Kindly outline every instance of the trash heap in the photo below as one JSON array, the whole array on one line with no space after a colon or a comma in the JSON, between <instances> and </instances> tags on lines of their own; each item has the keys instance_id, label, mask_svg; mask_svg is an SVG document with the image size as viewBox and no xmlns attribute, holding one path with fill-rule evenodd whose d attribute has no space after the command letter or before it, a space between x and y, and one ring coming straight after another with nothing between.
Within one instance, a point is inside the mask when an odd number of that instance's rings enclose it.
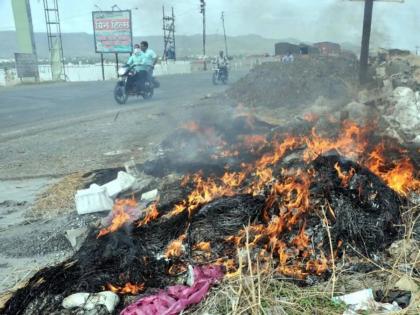
<instances>
[{"instance_id":1,"label":"trash heap","mask_svg":"<svg viewBox=\"0 0 420 315\"><path fill-rule=\"evenodd\" d=\"M344 257L364 256L377 263L388 253L392 253L404 234L402 209L418 207L420 183L418 148L420 98L416 86L395 81L388 83L387 70L374 97L366 97L366 91L350 104L357 80L357 67L351 59L316 57L298 59L292 64L262 64L231 88L228 93L246 104L266 107L272 117L288 108L295 110L296 120L287 115L284 124L270 124L248 113L243 107L214 121L190 121L183 124L161 143L155 158L140 165L129 163L123 168L89 174L92 182L75 195L77 211L81 214L104 211L109 213L98 226L91 230L74 256L58 265L42 269L11 297L0 312L5 315L54 314L178 314L204 299L211 288L241 272L241 268L273 274L301 286L321 285L334 273L334 262ZM415 289L410 279L400 279L400 292L382 292L381 304L370 289L334 298L354 307L351 311L372 309L398 310L407 306ZM415 265L409 273L419 278L420 271ZM319 103L320 96L328 101Z\"/></svg>"},{"instance_id":2,"label":"trash heap","mask_svg":"<svg viewBox=\"0 0 420 315\"><path fill-rule=\"evenodd\" d=\"M120 173L115 181L78 193L80 209L87 210L89 196L106 192L109 198L116 198L111 214L101 227L92 230L74 256L61 264L40 270L6 304L1 314L87 314L93 310L98 313L149 314L177 314L187 307L202 300L210 288L221 280L223 274L233 276L238 270L240 257L247 254L254 262L258 261L260 270L272 270L290 281L311 286L330 277L333 259L355 250L369 257L381 254L400 234L400 210L420 188L417 169L409 154L393 140L376 136L373 126L361 126L351 121L324 120L326 135L319 135L320 120L313 119L303 120L285 133L281 129L248 117L226 118L217 126L199 122L185 124L165 141L160 149L163 156L136 167L141 177L148 175L168 182L159 188L159 195L117 183L128 175ZM181 159L180 150L189 150L193 142L201 163L190 163ZM253 128L227 128L249 122ZM118 187L119 193L107 193L107 187ZM143 195L154 197L141 200ZM167 161L173 162L165 167Z\"/></svg>"}]
</instances>

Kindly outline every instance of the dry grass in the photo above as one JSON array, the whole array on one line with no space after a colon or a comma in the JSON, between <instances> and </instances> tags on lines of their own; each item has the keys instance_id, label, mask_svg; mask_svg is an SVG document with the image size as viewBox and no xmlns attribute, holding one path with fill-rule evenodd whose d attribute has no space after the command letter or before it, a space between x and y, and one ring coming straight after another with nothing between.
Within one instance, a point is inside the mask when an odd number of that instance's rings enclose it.
<instances>
[{"instance_id":1,"label":"dry grass","mask_svg":"<svg viewBox=\"0 0 420 315\"><path fill-rule=\"evenodd\" d=\"M322 314L329 315L342 314L345 308L342 304L338 304L331 301L331 292L323 292L316 289L306 288L301 288L289 281L284 281L275 272L273 268L269 271L260 269L258 261L254 262L251 257L247 233L247 238L246 247L242 252L238 252L238 258L239 266L238 271L234 274L226 277L223 283L215 290L210 295L200 306L186 313L195 315L204 314L222 314L237 315L244 314L255 315L260 314L275 315Z\"/></svg>"},{"instance_id":2,"label":"dry grass","mask_svg":"<svg viewBox=\"0 0 420 315\"><path fill-rule=\"evenodd\" d=\"M38 196L34 205L29 214L30 217L42 218L55 216L66 213L70 210L74 209L74 197L77 190L82 188L84 183L83 174L81 173L75 173L67 176L58 182L54 184Z\"/></svg>"},{"instance_id":3,"label":"dry grass","mask_svg":"<svg viewBox=\"0 0 420 315\"><path fill-rule=\"evenodd\" d=\"M332 263L332 276L329 281L310 288L303 288L281 278L274 270L261 272L258 262L252 260L248 246L242 252L238 252L239 270L232 277L227 276L221 285L214 289L206 300L198 306L190 310L185 314L196 315L203 314L214 315L219 314L236 315L245 314L253 315L262 314L273 315L322 314L329 315L342 314L345 309L345 305L333 303L330 297L356 291L364 288L383 289L385 294L391 289L395 288L395 284L401 279L406 279L419 288L418 292L413 291L410 305L401 311L393 314L404 315L420 314L420 279L418 274L420 266L420 242L413 240L413 226L420 216L420 209L418 205L406 210L402 213L405 237L389 249L390 257L385 266L353 250L358 258L347 257L345 253L341 258ZM375 270L366 274L356 274L349 272L348 267L352 265L354 259L368 263L375 267ZM324 212L323 217L324 227L329 237L329 226ZM332 245L330 241L330 248L332 251Z\"/></svg>"}]
</instances>

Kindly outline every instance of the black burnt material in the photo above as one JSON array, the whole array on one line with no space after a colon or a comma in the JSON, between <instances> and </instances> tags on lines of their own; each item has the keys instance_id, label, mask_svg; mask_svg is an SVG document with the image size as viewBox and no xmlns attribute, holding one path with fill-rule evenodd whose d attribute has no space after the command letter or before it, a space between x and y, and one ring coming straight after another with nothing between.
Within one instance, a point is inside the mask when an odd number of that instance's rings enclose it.
<instances>
[{"instance_id":1,"label":"black burnt material","mask_svg":"<svg viewBox=\"0 0 420 315\"><path fill-rule=\"evenodd\" d=\"M398 233L397 225L400 224L400 210L403 200L379 178L368 170L351 161L334 154L319 157L311 164L317 172L315 180L312 184L312 188L319 198L327 199L336 217L329 217L334 222L331 229L334 244L340 240L355 247L365 255L370 256L374 253L385 248L393 242ZM356 172L350 180L347 187L343 187L334 166L338 163L344 171L349 171L352 167Z\"/></svg>"},{"instance_id":2,"label":"black burnt material","mask_svg":"<svg viewBox=\"0 0 420 315\"><path fill-rule=\"evenodd\" d=\"M202 206L190 215L187 210L170 218L167 214L178 201L186 196L192 187L178 185L178 189L168 185L168 194L170 198L162 198L158 207L161 217L147 225L139 227L136 222L110 234L97 238L98 230L92 231L78 252L69 260L56 266L40 270L25 287L17 291L0 313L8 315L31 314L26 311L36 309L39 314L50 314L60 309L63 297L79 292L96 292L104 290L107 284L122 286L129 282L135 284L145 283L146 288L162 288L176 281L170 274L171 267L193 263L209 263L220 257L234 258L236 254L236 247L224 241L226 237L235 235L250 223L263 224L262 215L267 196L238 195L218 198ZM302 169L314 173L310 190L311 207L291 230L278 236L288 244L298 234L301 227L306 223L306 232L316 245L323 244L325 254L329 253L328 242L325 230L322 225L319 213L320 205L329 204L334 215L327 211L331 226L331 233L334 249L341 240L344 247L349 244L366 255L376 253L395 240L398 231L395 226L400 222L399 209L402 203L400 197L371 172L355 163L333 153L319 158ZM162 254L169 243L186 234L186 252L174 261L162 258ZM211 241L211 257L195 261L191 254L191 248L194 244ZM347 185L343 185L334 167L337 163L345 171L356 170ZM269 213L276 214L276 209L269 209ZM160 195L165 196L166 192L162 190Z\"/></svg>"},{"instance_id":3,"label":"black burnt material","mask_svg":"<svg viewBox=\"0 0 420 315\"><path fill-rule=\"evenodd\" d=\"M134 224L113 233L97 238L98 231L92 231L78 252L69 260L56 266L42 269L34 275L26 286L16 292L0 313L7 315L15 315L24 314L26 308L32 309L36 303L39 314L50 314L51 310L59 310L63 297L79 292L98 292L103 290L107 284L122 286L128 282L136 284L144 283L148 288L162 288L175 280L167 274L172 262L158 257L169 243L188 231L192 235L188 237L194 241L219 239L236 233L251 221L255 219L265 202L261 199L246 195L231 197L225 197L207 204L190 219L187 212L171 217L164 217L145 226L138 227ZM224 222L222 216L229 218L229 222ZM58 295L62 298L51 298Z\"/></svg>"}]
</instances>

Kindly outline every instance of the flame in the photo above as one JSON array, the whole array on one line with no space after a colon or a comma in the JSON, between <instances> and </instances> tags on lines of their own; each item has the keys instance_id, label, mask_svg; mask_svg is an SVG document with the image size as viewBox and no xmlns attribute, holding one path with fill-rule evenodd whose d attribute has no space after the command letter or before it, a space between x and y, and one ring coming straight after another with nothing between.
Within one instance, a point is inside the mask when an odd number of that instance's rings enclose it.
<instances>
[{"instance_id":1,"label":"flame","mask_svg":"<svg viewBox=\"0 0 420 315\"><path fill-rule=\"evenodd\" d=\"M293 149L300 145L301 143L300 139L296 137L289 136L287 137L286 137L284 141L280 143L273 143L274 151L273 153L268 153L264 155L263 156L260 160L256 162L256 165L255 165L257 169L264 169L271 165L273 165L280 161L288 150Z\"/></svg>"},{"instance_id":2,"label":"flame","mask_svg":"<svg viewBox=\"0 0 420 315\"><path fill-rule=\"evenodd\" d=\"M187 130L192 133L195 133L200 131L200 127L198 123L194 121L190 121L185 123L180 127L183 129Z\"/></svg>"},{"instance_id":3,"label":"flame","mask_svg":"<svg viewBox=\"0 0 420 315\"><path fill-rule=\"evenodd\" d=\"M173 216L183 212L183 211L188 210L190 214L202 205L207 203L219 197L226 196L231 196L235 195L235 189L242 183L246 176L246 173L225 173L221 179L219 184L216 179L211 178L207 179L203 179L202 175L198 173L193 176L193 181L195 184L195 188L185 200L179 204L176 205L169 214L169 216Z\"/></svg>"},{"instance_id":4,"label":"flame","mask_svg":"<svg viewBox=\"0 0 420 315\"><path fill-rule=\"evenodd\" d=\"M129 221L131 217L127 212L128 209L137 207L137 202L133 199L121 199L116 201L114 205L112 211L113 213L113 217L111 225L103 229L101 229L97 237L98 238L112 232L114 232L121 228L125 223Z\"/></svg>"},{"instance_id":5,"label":"flame","mask_svg":"<svg viewBox=\"0 0 420 315\"><path fill-rule=\"evenodd\" d=\"M348 187L349 182L356 172L354 168L352 168L347 172L343 172L338 162L336 163L335 163L334 167L336 170L338 174L338 176L341 180L341 185L344 187Z\"/></svg>"},{"instance_id":6,"label":"flame","mask_svg":"<svg viewBox=\"0 0 420 315\"><path fill-rule=\"evenodd\" d=\"M184 234L177 239L171 242L167 247L165 251L164 257L169 259L170 258L175 257L179 257L184 251L183 242L186 238L186 235Z\"/></svg>"},{"instance_id":7,"label":"flame","mask_svg":"<svg viewBox=\"0 0 420 315\"><path fill-rule=\"evenodd\" d=\"M274 140L269 141L261 135L243 136L241 144L232 148L217 148L220 156L238 155L240 150L246 149L260 155L255 161L242 164L240 171L226 171L223 176L205 178L202 173L185 176L180 186L193 188L185 200L175 205L168 215L173 216L187 211L190 216L202 206L218 198L225 196L233 196L244 193L266 197L261 221L239 231L234 235L227 236L222 245L227 247L226 256L217 260L216 264L224 265L229 275L238 275L238 262L231 257L234 250L244 248L246 240L253 256L261 260L265 266L273 265L279 273L302 280L310 274L320 275L330 268L331 257L326 257L319 246L313 243L311 234L307 229L307 214L316 210L317 204L311 202L311 184L317 172L309 166L298 169L283 169L279 172L279 167L287 164L278 165L289 151L295 150L307 164L328 151L335 150L344 157L352 159L368 168L399 194L404 195L420 189L420 182L416 177L416 171L405 151L399 150L400 157L392 160L388 158L389 149L383 143L376 146L369 154L369 136L372 129L360 126L350 121L344 121L340 132L334 138L324 137L313 127L309 135L274 135ZM169 243L163 252L166 258L181 257L184 253L185 234ZM337 162L334 167L343 188L347 188L356 171L354 168L346 169ZM200 242L191 247L204 262L211 258L212 247L210 242ZM192 132L197 132L215 139L215 131L210 128L204 128L196 123L188 123L184 127ZM120 218L107 229L107 233L118 229L125 218L124 204L115 207L114 211ZM160 215L155 203L148 208L146 217L140 222L139 226L148 224ZM168 270L172 274L177 274L186 268L181 259ZM327 204L328 217L335 220L334 210ZM330 255L334 257L343 242L339 241L335 251ZM308 115L305 119L312 121L320 118ZM250 125L255 122L250 118Z\"/></svg>"},{"instance_id":8,"label":"flame","mask_svg":"<svg viewBox=\"0 0 420 315\"><path fill-rule=\"evenodd\" d=\"M349 158L356 160L363 154L368 144L367 138L368 128L362 128L352 121L344 121L341 131L337 139L331 139L322 137L318 135L315 128L313 128L310 137L304 137L307 147L304 154L304 160L308 162L312 161L320 155L332 150L336 150L340 154Z\"/></svg>"},{"instance_id":9,"label":"flame","mask_svg":"<svg viewBox=\"0 0 420 315\"><path fill-rule=\"evenodd\" d=\"M211 243L209 242L201 242L199 243L194 245L193 248L195 250L203 251L207 252L211 252Z\"/></svg>"},{"instance_id":10,"label":"flame","mask_svg":"<svg viewBox=\"0 0 420 315\"><path fill-rule=\"evenodd\" d=\"M247 135L245 136L244 136L242 145L247 149L251 150L251 152L255 152L260 150L263 147L268 144L268 143L265 136L261 135Z\"/></svg>"},{"instance_id":11,"label":"flame","mask_svg":"<svg viewBox=\"0 0 420 315\"><path fill-rule=\"evenodd\" d=\"M111 284L108 284L106 285L107 289L115 293L126 294L136 295L145 290L145 284L133 284L129 282L130 283L126 283L124 287L115 286Z\"/></svg>"},{"instance_id":12,"label":"flame","mask_svg":"<svg viewBox=\"0 0 420 315\"><path fill-rule=\"evenodd\" d=\"M153 202L147 209L147 213L145 217L138 225L138 227L149 224L150 222L155 220L159 216L159 212L157 208L157 202Z\"/></svg>"},{"instance_id":13,"label":"flame","mask_svg":"<svg viewBox=\"0 0 420 315\"><path fill-rule=\"evenodd\" d=\"M369 155L366 165L372 172L383 180L388 186L401 195L407 196L410 191L420 191L420 181L415 176L415 170L411 161L408 157L404 156L400 159L392 161L388 161L385 157L385 144L382 142L374 148L372 152ZM407 152L399 150L404 154Z\"/></svg>"}]
</instances>

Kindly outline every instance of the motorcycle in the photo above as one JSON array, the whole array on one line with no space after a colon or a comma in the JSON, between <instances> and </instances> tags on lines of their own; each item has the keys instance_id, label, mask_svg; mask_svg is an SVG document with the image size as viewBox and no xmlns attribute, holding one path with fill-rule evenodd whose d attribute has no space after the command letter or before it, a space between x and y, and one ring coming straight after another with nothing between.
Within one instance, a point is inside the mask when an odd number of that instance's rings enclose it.
<instances>
[{"instance_id":1,"label":"motorcycle","mask_svg":"<svg viewBox=\"0 0 420 315\"><path fill-rule=\"evenodd\" d=\"M227 66L223 67L217 67L219 66L215 63L213 63L213 73L212 80L214 85L218 85L221 81L222 84L227 84L228 80L228 70Z\"/></svg>"},{"instance_id":2,"label":"motorcycle","mask_svg":"<svg viewBox=\"0 0 420 315\"><path fill-rule=\"evenodd\" d=\"M125 65L118 69L118 75L119 79L114 89L114 98L118 104L125 104L129 96L141 96L145 99L150 99L154 94L154 89L160 86L159 82L154 78L151 80L148 79L147 71L141 71L141 76L145 78L144 83L140 88L135 80L137 73L132 66Z\"/></svg>"}]
</instances>

